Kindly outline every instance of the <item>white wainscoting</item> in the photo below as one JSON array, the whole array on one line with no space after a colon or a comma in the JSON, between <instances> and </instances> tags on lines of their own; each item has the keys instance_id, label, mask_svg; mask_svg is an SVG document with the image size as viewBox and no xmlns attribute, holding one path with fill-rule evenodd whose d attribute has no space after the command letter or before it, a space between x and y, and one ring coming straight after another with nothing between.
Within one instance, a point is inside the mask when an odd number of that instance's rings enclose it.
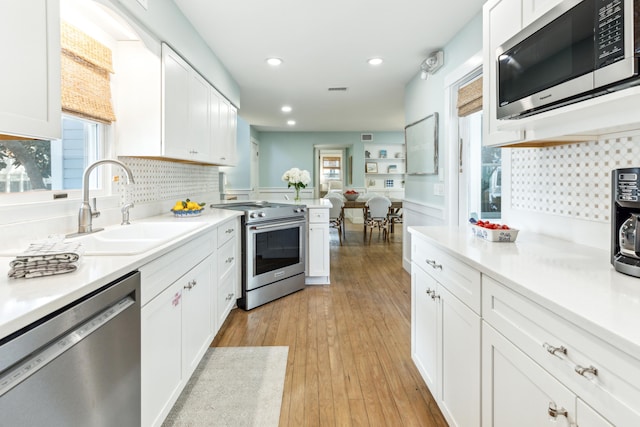
<instances>
[{"instance_id":1,"label":"white wainscoting","mask_svg":"<svg viewBox=\"0 0 640 427\"><path fill-rule=\"evenodd\" d=\"M411 237L407 230L408 226L440 226L448 224L445 217L445 211L443 206L432 205L408 200L403 200L403 267L407 272L411 273Z\"/></svg>"},{"instance_id":2,"label":"white wainscoting","mask_svg":"<svg viewBox=\"0 0 640 427\"><path fill-rule=\"evenodd\" d=\"M286 200L293 201L295 197L295 191L293 188L279 187L274 188L260 188L258 192L260 200L279 201L278 200L284 201ZM303 204L305 199L314 199L315 190L314 187L308 187L300 190L300 195Z\"/></svg>"}]
</instances>

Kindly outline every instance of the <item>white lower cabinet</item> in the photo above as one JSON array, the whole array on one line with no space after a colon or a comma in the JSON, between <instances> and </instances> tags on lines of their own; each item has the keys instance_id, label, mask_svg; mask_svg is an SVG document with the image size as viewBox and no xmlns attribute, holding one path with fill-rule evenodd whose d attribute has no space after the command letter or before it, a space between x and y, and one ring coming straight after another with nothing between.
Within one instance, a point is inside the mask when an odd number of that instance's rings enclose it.
<instances>
[{"instance_id":1,"label":"white lower cabinet","mask_svg":"<svg viewBox=\"0 0 640 427\"><path fill-rule=\"evenodd\" d=\"M460 289L455 283L462 278L464 282L479 280L479 273L465 269L458 269L457 262L438 252L427 251L418 243L414 248L414 262L412 266L412 357L447 421L452 426L480 426L480 372L481 319L478 314L453 294L445 284L450 285L452 289ZM436 273L427 272L423 268L424 264ZM469 276L463 277L462 272L471 272ZM450 279L457 274L457 279Z\"/></svg>"},{"instance_id":2,"label":"white lower cabinet","mask_svg":"<svg viewBox=\"0 0 640 427\"><path fill-rule=\"evenodd\" d=\"M581 325L576 325L530 299L521 295L465 263L466 258L453 250L446 251L412 232L412 287L411 352L413 360L449 425L464 427L482 426L487 427L623 427L640 426L640 368L637 357L614 347Z\"/></svg>"},{"instance_id":3,"label":"white lower cabinet","mask_svg":"<svg viewBox=\"0 0 640 427\"><path fill-rule=\"evenodd\" d=\"M330 247L329 224L329 210L326 208L308 208L308 224L305 284L328 284L330 281Z\"/></svg>"},{"instance_id":4,"label":"white lower cabinet","mask_svg":"<svg viewBox=\"0 0 640 427\"><path fill-rule=\"evenodd\" d=\"M142 280L141 293L141 394L142 427L160 426L168 414L213 340L220 327L235 304L238 284L238 219L234 218L213 229L202 233L185 244L140 267Z\"/></svg>"},{"instance_id":5,"label":"white lower cabinet","mask_svg":"<svg viewBox=\"0 0 640 427\"><path fill-rule=\"evenodd\" d=\"M141 314L142 340L141 350L142 384L142 426L160 425L168 413L211 342L213 337L210 321L210 296L214 267L214 256L210 255L142 308Z\"/></svg>"}]
</instances>

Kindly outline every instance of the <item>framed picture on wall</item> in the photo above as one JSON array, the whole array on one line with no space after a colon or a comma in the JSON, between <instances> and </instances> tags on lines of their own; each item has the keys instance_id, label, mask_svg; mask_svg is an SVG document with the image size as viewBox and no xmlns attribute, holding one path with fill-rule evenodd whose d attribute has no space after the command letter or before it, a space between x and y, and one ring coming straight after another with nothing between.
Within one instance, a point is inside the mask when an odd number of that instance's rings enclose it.
<instances>
[{"instance_id":1,"label":"framed picture on wall","mask_svg":"<svg viewBox=\"0 0 640 427\"><path fill-rule=\"evenodd\" d=\"M376 162L366 162L366 173L378 173L378 169L377 164Z\"/></svg>"}]
</instances>

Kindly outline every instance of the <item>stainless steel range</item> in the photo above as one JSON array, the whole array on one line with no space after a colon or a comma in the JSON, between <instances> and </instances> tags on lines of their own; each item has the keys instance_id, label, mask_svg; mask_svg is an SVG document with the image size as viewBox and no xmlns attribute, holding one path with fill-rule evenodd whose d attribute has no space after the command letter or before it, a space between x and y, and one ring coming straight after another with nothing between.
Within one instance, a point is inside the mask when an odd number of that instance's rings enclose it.
<instances>
[{"instance_id":1,"label":"stainless steel range","mask_svg":"<svg viewBox=\"0 0 640 427\"><path fill-rule=\"evenodd\" d=\"M305 284L306 206L258 201L248 201L210 205L213 208L239 210L244 212L242 219L242 296L238 301L238 306L246 310L251 309L304 288Z\"/></svg>"}]
</instances>

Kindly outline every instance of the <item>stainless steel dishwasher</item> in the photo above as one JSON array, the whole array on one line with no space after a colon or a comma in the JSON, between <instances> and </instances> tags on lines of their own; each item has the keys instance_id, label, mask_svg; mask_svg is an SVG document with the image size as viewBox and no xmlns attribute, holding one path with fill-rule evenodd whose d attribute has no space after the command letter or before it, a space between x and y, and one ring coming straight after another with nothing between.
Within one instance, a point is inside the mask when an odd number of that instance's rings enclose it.
<instances>
[{"instance_id":1,"label":"stainless steel dishwasher","mask_svg":"<svg viewBox=\"0 0 640 427\"><path fill-rule=\"evenodd\" d=\"M0 341L0 426L141 426L140 401L140 272L133 272L7 337Z\"/></svg>"}]
</instances>

